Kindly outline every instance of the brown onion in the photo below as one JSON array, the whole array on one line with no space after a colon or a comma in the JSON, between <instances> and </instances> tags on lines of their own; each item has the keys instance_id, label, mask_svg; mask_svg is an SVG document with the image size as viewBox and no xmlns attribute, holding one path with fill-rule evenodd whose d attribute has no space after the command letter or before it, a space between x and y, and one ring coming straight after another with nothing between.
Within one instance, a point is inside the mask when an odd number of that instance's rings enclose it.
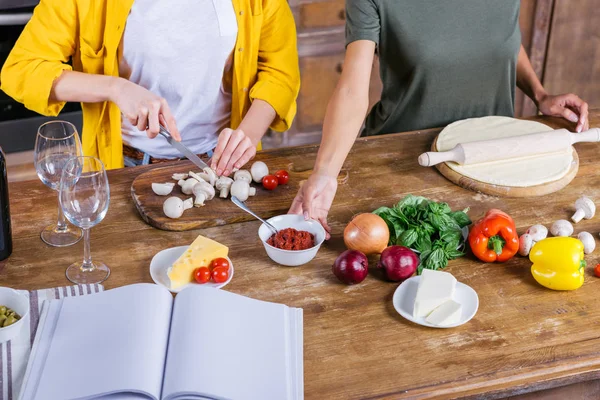
<instances>
[{"instance_id":1,"label":"brown onion","mask_svg":"<svg viewBox=\"0 0 600 400\"><path fill-rule=\"evenodd\" d=\"M348 249L359 251L367 255L375 254L379 254L388 246L389 238L389 230L387 224L380 216L369 213L364 213L356 216L349 222L344 231L344 241Z\"/></svg>"}]
</instances>

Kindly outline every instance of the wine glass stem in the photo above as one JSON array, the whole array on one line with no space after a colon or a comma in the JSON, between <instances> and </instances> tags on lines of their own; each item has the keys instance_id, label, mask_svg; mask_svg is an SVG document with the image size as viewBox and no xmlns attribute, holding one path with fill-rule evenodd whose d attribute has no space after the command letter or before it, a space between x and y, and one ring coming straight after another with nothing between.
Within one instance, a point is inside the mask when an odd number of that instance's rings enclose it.
<instances>
[{"instance_id":1,"label":"wine glass stem","mask_svg":"<svg viewBox=\"0 0 600 400\"><path fill-rule=\"evenodd\" d=\"M58 213L57 226L56 231L59 232L63 232L68 230L66 219L62 210L62 208L59 200L58 205Z\"/></svg>"},{"instance_id":2,"label":"wine glass stem","mask_svg":"<svg viewBox=\"0 0 600 400\"><path fill-rule=\"evenodd\" d=\"M84 238L84 259L81 268L84 271L90 271L94 269L94 266L92 262L90 246L90 230L89 228L85 228L84 230L83 228Z\"/></svg>"}]
</instances>

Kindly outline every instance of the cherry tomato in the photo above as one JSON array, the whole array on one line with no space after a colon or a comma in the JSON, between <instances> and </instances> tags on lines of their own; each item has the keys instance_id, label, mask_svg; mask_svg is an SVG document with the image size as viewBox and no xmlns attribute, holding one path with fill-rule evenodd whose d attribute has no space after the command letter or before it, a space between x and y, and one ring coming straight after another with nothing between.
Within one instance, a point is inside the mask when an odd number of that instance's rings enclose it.
<instances>
[{"instance_id":1,"label":"cherry tomato","mask_svg":"<svg viewBox=\"0 0 600 400\"><path fill-rule=\"evenodd\" d=\"M287 171L283 170L277 170L279 171L275 172L275 176L277 177L278 183L280 185L284 185L288 183L289 179L289 174Z\"/></svg>"},{"instance_id":2,"label":"cherry tomato","mask_svg":"<svg viewBox=\"0 0 600 400\"><path fill-rule=\"evenodd\" d=\"M212 279L217 283L221 283L226 282L229 276L229 270L224 267L215 267L212 272Z\"/></svg>"},{"instance_id":3,"label":"cherry tomato","mask_svg":"<svg viewBox=\"0 0 600 400\"><path fill-rule=\"evenodd\" d=\"M230 266L229 261L225 258L217 258L213 260L212 261L210 265L210 269L212 272L215 268L220 267L224 267L228 272Z\"/></svg>"},{"instance_id":4,"label":"cherry tomato","mask_svg":"<svg viewBox=\"0 0 600 400\"><path fill-rule=\"evenodd\" d=\"M594 269L594 273L596 277L600 277L600 264L597 264Z\"/></svg>"},{"instance_id":5,"label":"cherry tomato","mask_svg":"<svg viewBox=\"0 0 600 400\"><path fill-rule=\"evenodd\" d=\"M211 279L211 273L208 267L198 267L194 272L194 277L197 283L202 284L206 283L207 282Z\"/></svg>"},{"instance_id":6,"label":"cherry tomato","mask_svg":"<svg viewBox=\"0 0 600 400\"><path fill-rule=\"evenodd\" d=\"M272 175L268 175L263 178L262 183L264 188L268 190L274 190L278 185L278 180L276 176Z\"/></svg>"}]
</instances>

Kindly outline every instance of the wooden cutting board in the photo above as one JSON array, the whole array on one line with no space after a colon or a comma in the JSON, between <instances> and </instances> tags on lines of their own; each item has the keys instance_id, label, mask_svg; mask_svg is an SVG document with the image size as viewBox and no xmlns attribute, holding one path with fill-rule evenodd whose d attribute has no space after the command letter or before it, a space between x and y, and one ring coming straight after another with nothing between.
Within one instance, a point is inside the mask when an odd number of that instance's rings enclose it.
<instances>
[{"instance_id":1,"label":"wooden cutting board","mask_svg":"<svg viewBox=\"0 0 600 400\"><path fill-rule=\"evenodd\" d=\"M574 147L573 149L573 159L571 167L565 176L557 180L539 185L527 187L514 187L491 184L479 181L463 175L452 169L445 163L436 164L436 167L442 175L452 182L463 188L489 195L501 197L510 197L517 198L541 196L555 192L564 188L574 179L577 174L579 167L579 157ZM437 136L431 147L431 151L438 151L436 146L437 140Z\"/></svg>"},{"instance_id":2,"label":"wooden cutting board","mask_svg":"<svg viewBox=\"0 0 600 400\"><path fill-rule=\"evenodd\" d=\"M196 207L186 210L179 219L170 219L164 215L162 206L165 200L171 196L176 196L184 200L191 197L183 194L177 184L169 196L159 196L152 191L151 184L156 183L175 182L172 178L173 173L186 173L190 171L198 172L199 168L188 161L161 164L155 168L137 176L132 183L131 190L133 201L142 219L151 226L162 230L183 231L248 221L255 219L233 204L230 199L222 199L217 196L213 199L206 202L204 207ZM248 198L246 202L249 208L263 218L267 218L287 213L297 193L300 186L310 175L314 164L314 160L304 158L300 155L296 156L291 148L287 152L289 157L272 157L269 151L262 152L254 159L265 162L272 173L281 169L287 170L291 176L288 184L279 186L273 191L266 190L259 184L251 183L256 189L256 195ZM343 171L338 179L338 183L344 183L348 175Z\"/></svg>"}]
</instances>

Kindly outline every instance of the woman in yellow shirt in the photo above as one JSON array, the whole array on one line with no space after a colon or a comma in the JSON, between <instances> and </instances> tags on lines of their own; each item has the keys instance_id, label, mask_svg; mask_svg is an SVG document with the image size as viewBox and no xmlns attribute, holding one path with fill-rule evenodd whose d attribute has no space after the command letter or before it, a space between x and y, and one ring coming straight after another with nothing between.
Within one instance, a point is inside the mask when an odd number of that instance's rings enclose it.
<instances>
[{"instance_id":1,"label":"woman in yellow shirt","mask_svg":"<svg viewBox=\"0 0 600 400\"><path fill-rule=\"evenodd\" d=\"M67 101L83 102L83 149L85 154L99 157L109 169L148 162L181 157L162 137L156 138L160 123L164 123L177 140L181 140L195 152L212 155L212 166L219 175L227 175L253 158L262 137L268 128L281 131L289 129L296 111L295 102L300 84L294 20L286 0L198 0L176 3L152 0L41 0L3 67L1 74L1 89L30 109L45 115L57 115Z\"/></svg>"}]
</instances>

